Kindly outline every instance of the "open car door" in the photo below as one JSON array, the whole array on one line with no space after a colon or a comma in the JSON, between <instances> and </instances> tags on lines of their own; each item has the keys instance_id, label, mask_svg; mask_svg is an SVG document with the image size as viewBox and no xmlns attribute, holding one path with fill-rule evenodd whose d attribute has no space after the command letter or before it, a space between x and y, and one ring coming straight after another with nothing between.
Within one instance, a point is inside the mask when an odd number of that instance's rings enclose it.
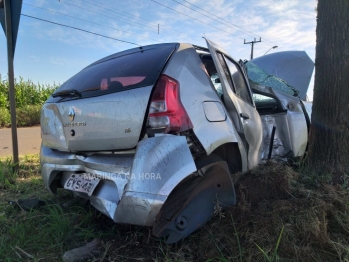
<instances>
[{"instance_id":1,"label":"open car door","mask_svg":"<svg viewBox=\"0 0 349 262\"><path fill-rule=\"evenodd\" d=\"M251 90L245 72L237 62L225 51L217 45L209 40L205 39L218 73L220 84L221 82L223 93L223 101L230 117L232 120L243 142L246 149L248 160L248 167L249 169L257 165L261 160L260 148L262 141L262 126L260 117L253 102Z\"/></svg>"}]
</instances>

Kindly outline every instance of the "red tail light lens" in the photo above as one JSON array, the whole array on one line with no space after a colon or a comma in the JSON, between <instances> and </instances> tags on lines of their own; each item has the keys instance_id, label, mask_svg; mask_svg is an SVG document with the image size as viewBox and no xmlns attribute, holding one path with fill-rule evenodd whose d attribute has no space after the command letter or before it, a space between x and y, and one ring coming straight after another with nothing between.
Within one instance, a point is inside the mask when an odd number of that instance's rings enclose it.
<instances>
[{"instance_id":1,"label":"red tail light lens","mask_svg":"<svg viewBox=\"0 0 349 262\"><path fill-rule=\"evenodd\" d=\"M179 83L175 80L166 75L162 75L159 80L155 88L150 105L148 123L151 128L164 128L166 133L175 133L187 130L193 127L191 122L180 100L179 89Z\"/></svg>"}]
</instances>

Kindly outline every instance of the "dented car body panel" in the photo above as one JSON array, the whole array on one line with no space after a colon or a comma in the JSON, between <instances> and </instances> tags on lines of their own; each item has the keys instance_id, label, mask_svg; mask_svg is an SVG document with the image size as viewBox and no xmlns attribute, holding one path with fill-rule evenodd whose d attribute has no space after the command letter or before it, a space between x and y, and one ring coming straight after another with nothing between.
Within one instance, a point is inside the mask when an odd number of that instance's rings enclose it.
<instances>
[{"instance_id":1,"label":"dented car body panel","mask_svg":"<svg viewBox=\"0 0 349 262\"><path fill-rule=\"evenodd\" d=\"M213 152L216 148L225 143L232 142L239 143L239 138L236 133L235 128L231 120L225 116L227 116L226 110L222 107L217 108L217 113L215 118L207 119L207 112L209 103L215 103L219 105L222 103L218 95L212 87L212 83L207 75L200 59L192 45L186 44L182 44L171 58L171 64L168 65L164 71L164 74L168 75L178 80L185 88L181 89L181 100L184 106L187 110L189 116L194 126L193 131L200 141L205 150L208 155ZM215 132L210 131L215 129Z\"/></svg>"},{"instance_id":2,"label":"dented car body panel","mask_svg":"<svg viewBox=\"0 0 349 262\"><path fill-rule=\"evenodd\" d=\"M74 196L88 199L95 208L116 222L147 226L153 226L155 236L168 238L166 243L173 243L188 235L204 224L214 215L216 208L235 205L236 201L233 180L233 173L249 170L270 157L283 159L302 156L306 150L310 105L301 102L299 98L250 81L245 66L235 60L219 46L207 40L208 48L179 43L154 45L127 50L100 60L89 66L63 84L43 106L41 114L42 145L40 155L42 176L46 187L54 194L59 187L74 192Z\"/></svg>"},{"instance_id":3,"label":"dented car body panel","mask_svg":"<svg viewBox=\"0 0 349 262\"><path fill-rule=\"evenodd\" d=\"M118 154L102 154L94 153L85 157L66 152L55 152L44 146L42 148L41 156L43 180L46 185L51 185L47 187L54 191L54 180L58 181L62 187L67 181L71 175L77 172L82 172L85 178L94 177L101 179L100 183L89 198L92 205L116 222L121 222L140 225L152 225L155 216L172 190L184 179L197 170L194 161L187 145L185 137L170 135L161 135L141 141L137 146L135 152L121 152ZM75 192L82 197L87 197L85 193Z\"/></svg>"},{"instance_id":4,"label":"dented car body panel","mask_svg":"<svg viewBox=\"0 0 349 262\"><path fill-rule=\"evenodd\" d=\"M269 95L270 99L274 97L278 99L278 107L266 113L262 112L259 114L262 121L263 131L263 142L261 148L262 155L261 158L265 160L268 159L269 149L272 130L275 126L275 134L273 142L273 147L271 153L272 158L293 158L301 156L305 153L308 139L308 125L303 107L300 99L286 94L268 87L251 84L252 87L255 92L259 92L260 94Z\"/></svg>"}]
</instances>

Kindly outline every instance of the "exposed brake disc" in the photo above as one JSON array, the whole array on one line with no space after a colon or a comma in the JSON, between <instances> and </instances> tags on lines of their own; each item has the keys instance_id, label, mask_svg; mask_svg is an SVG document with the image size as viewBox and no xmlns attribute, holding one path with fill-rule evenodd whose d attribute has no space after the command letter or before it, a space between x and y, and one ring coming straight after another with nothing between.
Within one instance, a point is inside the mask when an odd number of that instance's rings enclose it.
<instances>
[{"instance_id":1,"label":"exposed brake disc","mask_svg":"<svg viewBox=\"0 0 349 262\"><path fill-rule=\"evenodd\" d=\"M236 202L235 191L229 171L227 163L221 160L204 166L200 171L204 176L199 176L191 177L177 187L170 195L157 216L153 228L153 234L158 237L168 237L166 243L169 244L174 243L187 236L202 226L213 216L215 207L218 203L222 209L228 206L233 206Z\"/></svg>"}]
</instances>

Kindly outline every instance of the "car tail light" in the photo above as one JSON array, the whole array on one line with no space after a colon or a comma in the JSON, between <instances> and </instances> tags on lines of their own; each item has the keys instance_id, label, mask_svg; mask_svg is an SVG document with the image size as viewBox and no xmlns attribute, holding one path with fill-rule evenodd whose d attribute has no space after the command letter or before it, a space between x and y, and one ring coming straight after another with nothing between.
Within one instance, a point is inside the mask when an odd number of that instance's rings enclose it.
<instances>
[{"instance_id":1,"label":"car tail light","mask_svg":"<svg viewBox=\"0 0 349 262\"><path fill-rule=\"evenodd\" d=\"M164 129L165 133L175 133L187 130L193 127L189 117L186 112L180 100L179 89L179 83L175 80L166 75L161 75L157 83L151 100L149 112L148 123L149 127L155 129Z\"/></svg>"}]
</instances>

